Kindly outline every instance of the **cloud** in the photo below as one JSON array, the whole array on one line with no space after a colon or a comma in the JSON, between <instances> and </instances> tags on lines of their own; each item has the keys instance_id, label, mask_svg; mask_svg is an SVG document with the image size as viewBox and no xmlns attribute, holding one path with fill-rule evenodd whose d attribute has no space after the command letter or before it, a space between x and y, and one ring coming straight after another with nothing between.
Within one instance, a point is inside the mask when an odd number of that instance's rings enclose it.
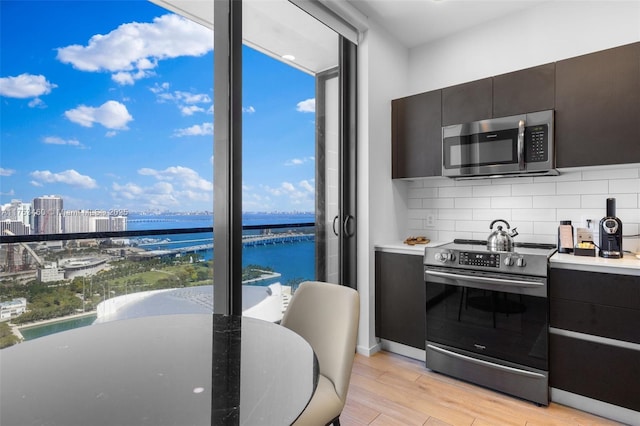
<instances>
[{"instance_id":1,"label":"cloud","mask_svg":"<svg viewBox=\"0 0 640 426\"><path fill-rule=\"evenodd\" d=\"M42 186L43 183L63 183L74 186L89 189L98 188L95 180L89 176L83 175L72 169L57 173L53 173L48 170L40 171L35 171L30 174L35 180L31 183L37 186Z\"/></svg>"},{"instance_id":2,"label":"cloud","mask_svg":"<svg viewBox=\"0 0 640 426\"><path fill-rule=\"evenodd\" d=\"M116 101L111 100L106 102L99 107L91 107L83 105L71 110L65 111L65 116L71 121L86 127L92 127L94 123L98 123L109 129L126 130L128 122L134 119L129 113L126 106Z\"/></svg>"},{"instance_id":3,"label":"cloud","mask_svg":"<svg viewBox=\"0 0 640 426\"><path fill-rule=\"evenodd\" d=\"M133 183L128 183L124 185L113 183L112 188L113 192L111 194L115 200L121 200L136 201L138 204L147 208L162 208L179 206L179 202L173 187L170 183L164 182L158 182L153 185L144 187Z\"/></svg>"},{"instance_id":4,"label":"cloud","mask_svg":"<svg viewBox=\"0 0 640 426\"><path fill-rule=\"evenodd\" d=\"M242 110L243 112L251 114L255 113L256 110L255 109L253 106L248 106L250 107L243 107Z\"/></svg>"},{"instance_id":5,"label":"cloud","mask_svg":"<svg viewBox=\"0 0 640 426\"><path fill-rule=\"evenodd\" d=\"M299 186L308 192L312 192L312 194L315 190L314 186L307 180L304 180L299 183Z\"/></svg>"},{"instance_id":6,"label":"cloud","mask_svg":"<svg viewBox=\"0 0 640 426\"><path fill-rule=\"evenodd\" d=\"M299 102L296 109L298 112L309 113L315 113L315 98L312 98Z\"/></svg>"},{"instance_id":7,"label":"cloud","mask_svg":"<svg viewBox=\"0 0 640 426\"><path fill-rule=\"evenodd\" d=\"M295 191L295 187L291 183L287 182L283 182L281 186L283 190L287 192L291 192Z\"/></svg>"},{"instance_id":8,"label":"cloud","mask_svg":"<svg viewBox=\"0 0 640 426\"><path fill-rule=\"evenodd\" d=\"M0 195L5 196L13 196L15 195L15 191L16 190L12 189L7 192L0 192Z\"/></svg>"},{"instance_id":9,"label":"cloud","mask_svg":"<svg viewBox=\"0 0 640 426\"><path fill-rule=\"evenodd\" d=\"M90 72L110 72L114 81L122 85L129 85L140 79L153 75L159 61L184 56L201 56L213 50L213 32L204 26L174 14L167 14L154 19L152 23L141 23L135 22L123 24L107 34L96 34L90 38L85 46L74 45L58 48L57 58L60 62L71 65L78 70Z\"/></svg>"},{"instance_id":10,"label":"cloud","mask_svg":"<svg viewBox=\"0 0 640 426\"><path fill-rule=\"evenodd\" d=\"M53 136L48 136L43 139L44 144L62 145L81 146L83 145L78 141L79 140L73 139L66 140L59 137Z\"/></svg>"},{"instance_id":11,"label":"cloud","mask_svg":"<svg viewBox=\"0 0 640 426\"><path fill-rule=\"evenodd\" d=\"M294 206L305 209L313 209L315 196L314 180L302 180L297 186L289 182L282 182L279 187L274 188L267 185L260 185L260 189L265 193L277 199L277 205L283 206L287 205ZM252 195L247 191L243 198L248 198Z\"/></svg>"},{"instance_id":12,"label":"cloud","mask_svg":"<svg viewBox=\"0 0 640 426\"><path fill-rule=\"evenodd\" d=\"M213 183L201 178L197 172L187 167L178 166L167 167L165 170L157 170L149 168L144 168L137 170L140 175L152 176L161 181L170 181L178 183L181 187L186 188L197 189L205 191L213 191Z\"/></svg>"},{"instance_id":13,"label":"cloud","mask_svg":"<svg viewBox=\"0 0 640 426\"><path fill-rule=\"evenodd\" d=\"M162 103L166 102L170 102L175 104L184 116L190 116L197 112L207 113L212 110L213 103L211 98L208 94L198 93L193 93L185 91L169 91L170 84L165 82L161 84L157 84L150 89L156 96L158 102ZM207 109L197 104L206 104Z\"/></svg>"},{"instance_id":14,"label":"cloud","mask_svg":"<svg viewBox=\"0 0 640 426\"><path fill-rule=\"evenodd\" d=\"M57 85L49 82L47 80L43 75L35 75L24 73L18 76L0 78L0 96L23 99L30 98L36 98L50 93L52 89L58 87ZM30 102L30 106L37 106L43 102L39 100Z\"/></svg>"},{"instance_id":15,"label":"cloud","mask_svg":"<svg viewBox=\"0 0 640 426\"><path fill-rule=\"evenodd\" d=\"M7 177L13 175L15 172L15 170L11 169L4 168L0 167L0 176Z\"/></svg>"},{"instance_id":16,"label":"cloud","mask_svg":"<svg viewBox=\"0 0 640 426\"><path fill-rule=\"evenodd\" d=\"M305 163L315 161L315 157L314 156L310 156L308 157L298 158L294 158L286 161L284 164L286 166L295 166L305 164Z\"/></svg>"},{"instance_id":17,"label":"cloud","mask_svg":"<svg viewBox=\"0 0 640 426\"><path fill-rule=\"evenodd\" d=\"M174 136L178 137L191 136L200 136L213 135L213 123L203 123L200 125L194 125L187 128L178 129L174 131Z\"/></svg>"},{"instance_id":18,"label":"cloud","mask_svg":"<svg viewBox=\"0 0 640 426\"><path fill-rule=\"evenodd\" d=\"M157 181L145 186L131 182L123 185L113 182L112 187L112 196L117 200L125 200L138 202L139 207L164 210L170 208L190 206L193 201L202 202L208 202L212 200L213 190L213 183L199 176L197 172L189 168L181 166L174 166L161 170L146 168L138 169L138 175L152 177Z\"/></svg>"},{"instance_id":19,"label":"cloud","mask_svg":"<svg viewBox=\"0 0 640 426\"><path fill-rule=\"evenodd\" d=\"M45 186L41 183L33 180L29 182L32 184L30 185L38 187L41 187Z\"/></svg>"}]
</instances>

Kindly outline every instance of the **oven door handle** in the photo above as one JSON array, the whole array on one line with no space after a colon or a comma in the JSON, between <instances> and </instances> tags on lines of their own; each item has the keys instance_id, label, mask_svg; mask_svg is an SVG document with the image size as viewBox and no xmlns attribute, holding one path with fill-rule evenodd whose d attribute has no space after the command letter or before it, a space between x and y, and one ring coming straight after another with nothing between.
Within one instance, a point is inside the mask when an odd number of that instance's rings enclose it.
<instances>
[{"instance_id":1,"label":"oven door handle","mask_svg":"<svg viewBox=\"0 0 640 426\"><path fill-rule=\"evenodd\" d=\"M424 274L436 277L447 278L458 280L477 281L494 284L505 285L513 285L521 287L531 287L536 288L544 286L544 283L533 281L518 280L506 278L498 278L478 276L466 275L457 273L441 272L443 271L426 270Z\"/></svg>"},{"instance_id":2,"label":"oven door handle","mask_svg":"<svg viewBox=\"0 0 640 426\"><path fill-rule=\"evenodd\" d=\"M457 353L429 344L427 344L427 348L440 353L453 357L462 359L469 362L489 367L500 370L503 370L525 376L538 379L546 377L542 374L538 373L524 370L502 365L497 364Z\"/></svg>"}]
</instances>

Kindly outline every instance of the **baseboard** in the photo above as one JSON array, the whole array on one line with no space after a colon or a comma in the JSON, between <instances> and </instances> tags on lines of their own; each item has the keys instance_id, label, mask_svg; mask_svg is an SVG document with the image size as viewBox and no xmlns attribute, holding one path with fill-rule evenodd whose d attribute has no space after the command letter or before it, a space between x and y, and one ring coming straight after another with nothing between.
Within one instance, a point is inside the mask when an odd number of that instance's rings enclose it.
<instances>
[{"instance_id":1,"label":"baseboard","mask_svg":"<svg viewBox=\"0 0 640 426\"><path fill-rule=\"evenodd\" d=\"M382 344L378 343L377 344L371 347L367 347L359 345L356 346L356 352L359 354L369 357L383 349L382 348L381 345Z\"/></svg>"},{"instance_id":2,"label":"baseboard","mask_svg":"<svg viewBox=\"0 0 640 426\"><path fill-rule=\"evenodd\" d=\"M398 354L424 362L425 362L426 356L425 350L420 349L409 346L399 343L381 339L380 344L382 349L394 353Z\"/></svg>"},{"instance_id":3,"label":"baseboard","mask_svg":"<svg viewBox=\"0 0 640 426\"><path fill-rule=\"evenodd\" d=\"M601 401L579 395L555 388L550 388L551 401L587 412L623 423L631 425L638 424L638 419L640 419L640 412L621 407Z\"/></svg>"}]
</instances>

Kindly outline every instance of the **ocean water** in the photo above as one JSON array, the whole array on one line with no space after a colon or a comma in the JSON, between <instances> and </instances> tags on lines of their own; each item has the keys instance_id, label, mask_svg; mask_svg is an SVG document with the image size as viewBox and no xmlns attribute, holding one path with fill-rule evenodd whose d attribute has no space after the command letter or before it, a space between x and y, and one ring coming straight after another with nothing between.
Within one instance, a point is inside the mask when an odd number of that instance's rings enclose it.
<instances>
[{"instance_id":1,"label":"ocean water","mask_svg":"<svg viewBox=\"0 0 640 426\"><path fill-rule=\"evenodd\" d=\"M277 282L286 285L293 280L315 280L315 241L301 241L303 242L244 247L242 261L243 267L249 265L258 265L271 267L275 272L280 273L281 277L258 282L253 284L267 285ZM128 230L151 230L209 227L213 227L213 217L209 215L130 215L128 223ZM149 250L160 249L169 249L213 243L213 233L203 233L201 234L190 234L162 235L155 238L151 237L132 239L140 242L147 241L151 238L157 240L157 244L147 244L139 246ZM315 218L313 213L248 213L243 215L243 225L266 226L271 225L313 223ZM198 252L207 260L214 257L213 249ZM244 235L261 234L261 230L245 230ZM311 228L303 228L296 231L312 232ZM272 230L276 232L281 230Z\"/></svg>"}]
</instances>

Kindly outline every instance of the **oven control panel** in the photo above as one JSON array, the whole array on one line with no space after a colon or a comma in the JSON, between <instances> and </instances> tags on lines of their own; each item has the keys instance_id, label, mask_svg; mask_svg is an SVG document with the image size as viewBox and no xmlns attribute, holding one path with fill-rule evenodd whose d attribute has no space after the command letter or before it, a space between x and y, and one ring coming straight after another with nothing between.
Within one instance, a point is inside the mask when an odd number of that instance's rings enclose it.
<instances>
[{"instance_id":1,"label":"oven control panel","mask_svg":"<svg viewBox=\"0 0 640 426\"><path fill-rule=\"evenodd\" d=\"M437 265L448 266L466 269L473 269L490 271L500 271L516 273L528 273L530 269L535 269L535 275L546 274L546 257L533 258L514 252L462 251L464 250L447 250L431 248L426 251L425 262L426 265Z\"/></svg>"},{"instance_id":2,"label":"oven control panel","mask_svg":"<svg viewBox=\"0 0 640 426\"><path fill-rule=\"evenodd\" d=\"M500 254L496 253L468 252L461 251L459 254L459 265L476 266L483 267L500 268Z\"/></svg>"}]
</instances>

